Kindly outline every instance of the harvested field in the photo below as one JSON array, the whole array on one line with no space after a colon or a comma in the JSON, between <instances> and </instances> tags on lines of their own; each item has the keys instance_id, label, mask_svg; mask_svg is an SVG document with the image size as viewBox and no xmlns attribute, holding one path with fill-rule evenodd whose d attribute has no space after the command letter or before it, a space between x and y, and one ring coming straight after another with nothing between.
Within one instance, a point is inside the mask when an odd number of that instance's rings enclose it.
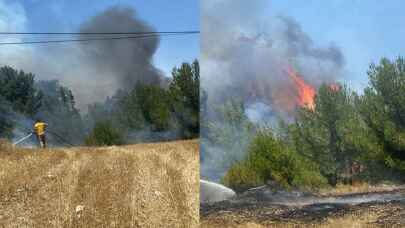
<instances>
[{"instance_id":1,"label":"harvested field","mask_svg":"<svg viewBox=\"0 0 405 228\"><path fill-rule=\"evenodd\" d=\"M195 227L199 224L199 144L198 140L161 143L92 148L86 147L65 148L40 150L28 149L17 149L4 142L0 142L0 227Z\"/></svg>"}]
</instances>

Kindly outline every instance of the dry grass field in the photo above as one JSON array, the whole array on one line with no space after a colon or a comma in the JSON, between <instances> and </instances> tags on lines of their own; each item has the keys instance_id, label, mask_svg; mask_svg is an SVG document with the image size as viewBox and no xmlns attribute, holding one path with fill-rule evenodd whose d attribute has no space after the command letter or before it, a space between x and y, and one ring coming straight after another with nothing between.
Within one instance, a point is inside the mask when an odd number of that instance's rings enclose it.
<instances>
[{"instance_id":1,"label":"dry grass field","mask_svg":"<svg viewBox=\"0 0 405 228\"><path fill-rule=\"evenodd\" d=\"M199 144L197 140L162 143L133 145L125 146L91 148L83 147L38 150L30 149L18 149L5 142L0 142L0 227L124 227L197 227L199 223Z\"/></svg>"}]
</instances>

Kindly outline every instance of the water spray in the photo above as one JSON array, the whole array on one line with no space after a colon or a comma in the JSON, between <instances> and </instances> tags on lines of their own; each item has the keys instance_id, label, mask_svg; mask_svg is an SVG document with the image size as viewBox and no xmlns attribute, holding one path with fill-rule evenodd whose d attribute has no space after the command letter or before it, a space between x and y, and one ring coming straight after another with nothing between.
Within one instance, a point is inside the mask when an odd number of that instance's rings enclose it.
<instances>
[{"instance_id":1,"label":"water spray","mask_svg":"<svg viewBox=\"0 0 405 228\"><path fill-rule=\"evenodd\" d=\"M220 184L200 179L200 202L203 203L212 203L227 200L237 195L236 194L232 189L231 189L224 186Z\"/></svg>"},{"instance_id":2,"label":"water spray","mask_svg":"<svg viewBox=\"0 0 405 228\"><path fill-rule=\"evenodd\" d=\"M33 133L29 133L28 135L20 139L14 143L13 142L13 146L15 146L20 143L24 141L33 135Z\"/></svg>"}]
</instances>

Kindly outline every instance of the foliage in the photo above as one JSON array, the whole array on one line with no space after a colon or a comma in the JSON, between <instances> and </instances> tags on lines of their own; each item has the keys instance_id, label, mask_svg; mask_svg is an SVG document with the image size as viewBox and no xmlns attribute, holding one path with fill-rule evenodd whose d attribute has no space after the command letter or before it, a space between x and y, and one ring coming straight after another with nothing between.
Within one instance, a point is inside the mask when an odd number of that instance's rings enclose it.
<instances>
[{"instance_id":1,"label":"foliage","mask_svg":"<svg viewBox=\"0 0 405 228\"><path fill-rule=\"evenodd\" d=\"M152 135L162 133L158 139L167 138L193 138L199 136L199 66L197 60L193 64L183 63L180 69L173 69L173 80L171 81L168 90L157 85L145 84L139 81L130 91L124 91L120 90L112 97L107 99L106 102L90 105L88 113L85 118L89 123L91 129L96 121L110 121L126 135L135 135L135 138L144 136L142 132L148 132L149 137L155 137ZM140 132L140 136L137 136L136 132ZM163 134L166 132L170 134Z\"/></svg>"},{"instance_id":2,"label":"foliage","mask_svg":"<svg viewBox=\"0 0 405 228\"><path fill-rule=\"evenodd\" d=\"M370 84L364 91L363 95L359 96L345 86L333 87L322 85L317 92L314 110L303 108L299 109L294 122L282 124L276 136L268 131L259 131L247 150L248 156L234 163L223 178L225 184L234 188L246 188L265 183L269 180L273 180L285 187L302 186L313 188L323 185L326 177L329 184L334 185L345 180L348 174L369 182L374 183L386 180L393 181L403 180L405 168L405 60L400 57L392 62L384 57L378 65L372 64L368 72ZM234 128L228 132L226 128L217 129L212 127L210 133L216 137L215 145L225 145L234 143L238 140L229 132L238 131ZM228 113L229 126L233 126L233 120L239 127L242 120L243 107L237 112L233 111ZM354 164L360 164L361 169L356 171L352 170ZM251 141L248 137L243 141Z\"/></svg>"},{"instance_id":3,"label":"foliage","mask_svg":"<svg viewBox=\"0 0 405 228\"><path fill-rule=\"evenodd\" d=\"M319 88L316 98L314 111L303 108L298 112L297 119L294 125L290 127L290 135L297 151L302 155L316 162L320 167L321 173L328 178L329 184L336 185L343 175L355 161L359 161L363 155L373 148L373 143L368 136L367 127L362 120L356 109L355 104L358 95L341 85L339 90L331 89L328 85L324 85Z\"/></svg>"},{"instance_id":4,"label":"foliage","mask_svg":"<svg viewBox=\"0 0 405 228\"><path fill-rule=\"evenodd\" d=\"M26 73L22 71L18 71L8 66L0 67L0 137L12 138L13 134L13 130L17 124L17 117L16 113L20 113L29 117L33 117L37 112L41 105L42 93L34 87L34 75L30 73Z\"/></svg>"},{"instance_id":5,"label":"foliage","mask_svg":"<svg viewBox=\"0 0 405 228\"><path fill-rule=\"evenodd\" d=\"M94 132L97 122L109 122L127 139L132 132L140 132L140 139L149 138L155 138L159 140L181 138L193 138L199 136L199 65L197 60L190 64L184 62L179 69L174 68L173 77L168 88L157 85L138 83L130 90L126 91L119 90L112 97L108 97L105 102L91 104L83 118L77 107L73 94L70 89L60 85L56 80L35 82L33 74L15 70L7 66L0 68L0 137L13 137L13 132L18 121L22 131L28 131L32 126L32 121L36 118L40 118L49 124L49 135L53 145L60 141L51 135L63 135L64 140L70 144L78 145L83 143L86 133Z\"/></svg>"},{"instance_id":6,"label":"foliage","mask_svg":"<svg viewBox=\"0 0 405 228\"><path fill-rule=\"evenodd\" d=\"M169 126L170 114L168 100L168 92L158 86L152 85L143 85L138 83L135 88L132 92L130 96L133 95L133 100L137 101L138 107L144 118L146 122L152 124L152 130L157 131L163 131L168 130Z\"/></svg>"},{"instance_id":7,"label":"foliage","mask_svg":"<svg viewBox=\"0 0 405 228\"><path fill-rule=\"evenodd\" d=\"M370 83L368 87L364 90L364 94L361 98L359 104L361 114L367 124L373 132L384 153L383 158L385 165L398 170L405 171L405 61L401 56L392 62L384 58L381 60L379 65L372 64L368 72Z\"/></svg>"},{"instance_id":8,"label":"foliage","mask_svg":"<svg viewBox=\"0 0 405 228\"><path fill-rule=\"evenodd\" d=\"M32 116L37 112L41 104L40 103L42 97L42 93L35 88L34 83L34 75L30 73L26 73L23 71L18 71L8 66L0 67L0 96L11 104L13 110L25 115Z\"/></svg>"},{"instance_id":9,"label":"foliage","mask_svg":"<svg viewBox=\"0 0 405 228\"><path fill-rule=\"evenodd\" d=\"M237 162L232 165L227 171L225 176L222 179L222 183L232 189L238 192L242 192L250 188L251 188L265 184L263 178L259 176L257 172L256 172L247 165L246 162L240 161L242 162Z\"/></svg>"},{"instance_id":10,"label":"foliage","mask_svg":"<svg viewBox=\"0 0 405 228\"><path fill-rule=\"evenodd\" d=\"M174 68L172 74L173 79L169 86L169 91L171 102L172 110L179 124L181 136L185 138L193 138L198 137L200 124L199 125L200 97L200 92L199 94L200 86L199 82L200 74L199 64L196 59L191 65L187 63L183 63L180 68Z\"/></svg>"},{"instance_id":11,"label":"foliage","mask_svg":"<svg viewBox=\"0 0 405 228\"><path fill-rule=\"evenodd\" d=\"M58 81L43 81L35 82L33 74L15 70L16 69L6 66L0 69L0 107L1 111L0 126L0 135L8 137L13 137L13 131L16 127L21 131L28 131L32 127L27 119L34 119L39 117L43 119L47 122L54 133L60 135L64 135L65 140L71 143L81 143L84 136L82 128L81 116L75 106L74 98L72 92L67 88L60 86Z\"/></svg>"},{"instance_id":12,"label":"foliage","mask_svg":"<svg viewBox=\"0 0 405 228\"><path fill-rule=\"evenodd\" d=\"M119 130L115 128L113 124L109 121L102 121L96 123L92 131L85 141L85 144L89 146L103 146L120 145L124 143L124 140L122 135Z\"/></svg>"},{"instance_id":13,"label":"foliage","mask_svg":"<svg viewBox=\"0 0 405 228\"><path fill-rule=\"evenodd\" d=\"M251 143L248 150L248 157L242 162L237 163L229 170L224 178L224 183L227 185L237 189L250 187L270 181L274 181L283 187L288 188L313 189L326 185L326 179L320 174L317 165L301 156L273 135L269 129L262 130L256 136Z\"/></svg>"},{"instance_id":14,"label":"foliage","mask_svg":"<svg viewBox=\"0 0 405 228\"><path fill-rule=\"evenodd\" d=\"M138 94L142 92L140 91L137 92L135 89L128 93L121 91L122 95L117 99L118 101L116 105L118 107L111 108L111 110L115 110L116 117L115 122L124 128L131 129L143 129L146 125L146 120L144 114L148 110L142 110L140 106L141 106L137 93ZM142 90L143 85L138 83L137 87L140 90ZM114 117L113 112L109 115Z\"/></svg>"}]
</instances>

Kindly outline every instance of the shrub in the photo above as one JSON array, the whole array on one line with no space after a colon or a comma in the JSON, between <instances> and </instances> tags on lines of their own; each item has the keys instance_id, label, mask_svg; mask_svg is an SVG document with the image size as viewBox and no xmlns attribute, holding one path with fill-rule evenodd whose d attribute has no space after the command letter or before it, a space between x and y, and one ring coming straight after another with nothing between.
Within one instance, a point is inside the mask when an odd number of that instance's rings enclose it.
<instances>
[{"instance_id":1,"label":"shrub","mask_svg":"<svg viewBox=\"0 0 405 228\"><path fill-rule=\"evenodd\" d=\"M305 190L315 189L320 187L326 185L327 181L320 173L316 165L312 162L306 159L274 137L270 131L266 130L258 133L249 146L247 158L243 161L234 165L226 174L224 178L224 184L235 189L242 189L257 186L271 180L276 182L281 186L287 189L294 187Z\"/></svg>"},{"instance_id":2,"label":"shrub","mask_svg":"<svg viewBox=\"0 0 405 228\"><path fill-rule=\"evenodd\" d=\"M96 123L92 131L85 141L85 144L89 146L105 146L116 145L120 145L124 143L124 140L122 135L118 129L114 127L112 123L109 121L101 121Z\"/></svg>"},{"instance_id":3,"label":"shrub","mask_svg":"<svg viewBox=\"0 0 405 228\"><path fill-rule=\"evenodd\" d=\"M224 185L229 187L237 192L242 192L250 188L265 184L264 183L264 181L254 170L247 166L245 162L240 162L236 164L235 164L227 171L226 175L222 178L222 182Z\"/></svg>"}]
</instances>

